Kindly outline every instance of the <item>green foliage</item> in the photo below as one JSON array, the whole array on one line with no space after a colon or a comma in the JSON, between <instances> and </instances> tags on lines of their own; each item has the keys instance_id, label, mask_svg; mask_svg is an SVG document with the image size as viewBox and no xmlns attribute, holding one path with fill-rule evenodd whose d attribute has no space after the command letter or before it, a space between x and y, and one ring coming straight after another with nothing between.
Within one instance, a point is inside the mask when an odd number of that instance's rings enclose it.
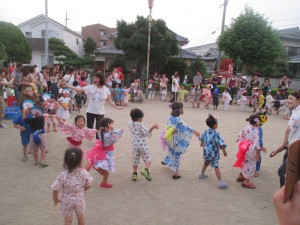
<instances>
[{"instance_id":1,"label":"green foliage","mask_svg":"<svg viewBox=\"0 0 300 225\"><path fill-rule=\"evenodd\" d=\"M192 76L196 74L199 70L201 73L201 74L205 76L207 74L206 67L203 61L204 60L200 60L200 59L196 61L191 64L189 68L189 72Z\"/></svg>"},{"instance_id":2,"label":"green foliage","mask_svg":"<svg viewBox=\"0 0 300 225\"><path fill-rule=\"evenodd\" d=\"M84 43L84 47L83 45L85 53L86 54L94 54L92 53L96 50L97 46L97 45L91 37L87 37L86 41Z\"/></svg>"},{"instance_id":3,"label":"green foliage","mask_svg":"<svg viewBox=\"0 0 300 225\"><path fill-rule=\"evenodd\" d=\"M251 68L259 71L268 65L273 66L273 62L281 56L282 52L282 47L279 36L269 23L263 16L258 13L254 12L254 10L248 7L246 7L243 13L242 13L235 19L233 19L231 25L225 29L218 39L218 43L219 49L232 58L236 61L240 59L243 65L243 72L247 74L247 67L251 67Z\"/></svg>"},{"instance_id":4,"label":"green foliage","mask_svg":"<svg viewBox=\"0 0 300 225\"><path fill-rule=\"evenodd\" d=\"M122 56L118 56L116 57L115 57L111 64L109 66L109 71L111 71L115 68L120 67L124 70L126 68L125 63L124 57Z\"/></svg>"},{"instance_id":5,"label":"green foliage","mask_svg":"<svg viewBox=\"0 0 300 225\"><path fill-rule=\"evenodd\" d=\"M5 48L5 54L8 61L14 61L26 63L29 63L31 59L31 53L32 51L25 37L20 29L16 26L11 23L0 21L0 43L2 43ZM3 52L3 47L2 50Z\"/></svg>"},{"instance_id":6,"label":"green foliage","mask_svg":"<svg viewBox=\"0 0 300 225\"><path fill-rule=\"evenodd\" d=\"M7 58L6 49L3 43L1 41L0 44L0 61L3 61Z\"/></svg>"},{"instance_id":7,"label":"green foliage","mask_svg":"<svg viewBox=\"0 0 300 225\"><path fill-rule=\"evenodd\" d=\"M167 74L167 75L170 80L172 76L176 71L178 72L180 76L180 80L183 80L183 78L187 71L187 66L185 62L182 58L177 58L178 57L174 58L170 58L167 63L164 67L163 71Z\"/></svg>"},{"instance_id":8,"label":"green foliage","mask_svg":"<svg viewBox=\"0 0 300 225\"><path fill-rule=\"evenodd\" d=\"M137 20L133 23L128 23L123 20L117 21L117 26L118 36L114 40L114 45L119 49L123 50L126 58L137 60L138 64L142 65L142 67L146 65L147 58L148 42L148 23L147 19L141 16L137 16ZM166 64L169 57L176 55L180 52L179 51L176 38L174 33L170 32L167 27L165 21L160 19L158 20L153 20L151 23L151 39L150 50L150 65L158 65L160 69Z\"/></svg>"}]
</instances>

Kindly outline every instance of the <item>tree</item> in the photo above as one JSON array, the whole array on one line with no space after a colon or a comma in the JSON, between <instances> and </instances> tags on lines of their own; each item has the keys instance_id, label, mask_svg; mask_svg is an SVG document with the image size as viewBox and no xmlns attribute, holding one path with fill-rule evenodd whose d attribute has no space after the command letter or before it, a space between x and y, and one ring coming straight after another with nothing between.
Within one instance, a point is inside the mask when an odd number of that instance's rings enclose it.
<instances>
[{"instance_id":1,"label":"tree","mask_svg":"<svg viewBox=\"0 0 300 225\"><path fill-rule=\"evenodd\" d=\"M85 53L86 54L94 54L92 53L96 50L97 46L97 45L91 37L87 37L86 41L84 43L84 47L83 45Z\"/></svg>"},{"instance_id":2,"label":"tree","mask_svg":"<svg viewBox=\"0 0 300 225\"><path fill-rule=\"evenodd\" d=\"M19 62L28 63L31 61L31 55L32 51L25 37L20 29L16 26L11 23L0 21L0 43L2 43L5 48L5 54L7 58L8 61L15 61Z\"/></svg>"},{"instance_id":3,"label":"tree","mask_svg":"<svg viewBox=\"0 0 300 225\"><path fill-rule=\"evenodd\" d=\"M187 65L183 59L182 58L172 57L170 57L166 65L164 66L163 71L167 74L169 79L171 79L171 76L177 71L179 74L181 80L182 80L187 71Z\"/></svg>"},{"instance_id":4,"label":"tree","mask_svg":"<svg viewBox=\"0 0 300 225\"><path fill-rule=\"evenodd\" d=\"M230 27L227 27L223 33L219 36L218 41L219 50L224 52L236 61L239 60L238 59L242 61L243 69L243 73L247 73L247 68L252 66L252 69L260 70L266 66L272 65L275 60L281 56L282 51L282 47L279 36L264 16L257 13L251 8L245 6L244 12L240 14L237 18L232 20Z\"/></svg>"},{"instance_id":5,"label":"tree","mask_svg":"<svg viewBox=\"0 0 300 225\"><path fill-rule=\"evenodd\" d=\"M123 20L117 21L117 30L118 34L114 41L115 47L124 51L125 57L130 59L137 60L138 68L142 68L142 75L141 79L143 82L145 75L147 58L148 40L148 23L147 19L141 16L137 16L137 20L133 23L128 23ZM175 34L168 29L164 20L158 19L160 20L153 20L151 24L151 38L149 67L150 69L152 64L157 66L158 64L161 69L167 62L169 57L179 54L179 50Z\"/></svg>"},{"instance_id":6,"label":"tree","mask_svg":"<svg viewBox=\"0 0 300 225\"><path fill-rule=\"evenodd\" d=\"M204 64L203 60L198 60L194 62L190 65L189 69L191 74L191 75L195 75L199 70L203 76L204 77L205 77L207 73L205 64Z\"/></svg>"}]
</instances>

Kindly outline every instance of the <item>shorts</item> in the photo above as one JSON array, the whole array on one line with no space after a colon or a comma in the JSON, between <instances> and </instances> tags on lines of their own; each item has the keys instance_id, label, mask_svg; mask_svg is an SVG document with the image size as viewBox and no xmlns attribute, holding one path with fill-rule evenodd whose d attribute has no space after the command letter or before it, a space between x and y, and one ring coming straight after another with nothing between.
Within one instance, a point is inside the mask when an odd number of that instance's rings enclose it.
<instances>
[{"instance_id":1,"label":"shorts","mask_svg":"<svg viewBox=\"0 0 300 225\"><path fill-rule=\"evenodd\" d=\"M137 147L133 147L132 152L132 164L135 166L139 164L140 159L141 157L144 162L148 161L150 161L152 160L152 156L150 150L151 149L147 146L140 147L136 146Z\"/></svg>"},{"instance_id":2,"label":"shorts","mask_svg":"<svg viewBox=\"0 0 300 225\"><path fill-rule=\"evenodd\" d=\"M30 134L22 134L20 135L21 137L21 142L22 146L28 145L30 142Z\"/></svg>"},{"instance_id":3,"label":"shorts","mask_svg":"<svg viewBox=\"0 0 300 225\"><path fill-rule=\"evenodd\" d=\"M30 153L33 153L34 151L38 151L39 147L41 151L46 150L46 135L47 134L43 133L39 135L41 139L41 143L39 144L35 144L33 141L33 134L31 134L30 139Z\"/></svg>"},{"instance_id":4,"label":"shorts","mask_svg":"<svg viewBox=\"0 0 300 225\"><path fill-rule=\"evenodd\" d=\"M76 215L79 215L84 213L85 211L85 201L84 196L75 196L71 197L63 197L62 199L61 208L61 212L64 217L69 217L73 215L73 211L75 211Z\"/></svg>"}]
</instances>

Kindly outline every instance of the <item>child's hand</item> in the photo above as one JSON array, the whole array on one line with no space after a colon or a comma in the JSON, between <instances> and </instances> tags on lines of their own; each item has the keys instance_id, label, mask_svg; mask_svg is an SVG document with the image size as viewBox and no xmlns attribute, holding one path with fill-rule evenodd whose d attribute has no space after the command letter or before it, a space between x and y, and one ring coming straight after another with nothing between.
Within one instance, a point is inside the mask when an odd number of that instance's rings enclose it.
<instances>
[{"instance_id":1,"label":"child's hand","mask_svg":"<svg viewBox=\"0 0 300 225\"><path fill-rule=\"evenodd\" d=\"M19 126L20 131L23 132L27 129L26 128L22 126Z\"/></svg>"},{"instance_id":2,"label":"child's hand","mask_svg":"<svg viewBox=\"0 0 300 225\"><path fill-rule=\"evenodd\" d=\"M277 152L276 151L273 151L270 153L270 157L273 157L277 155Z\"/></svg>"},{"instance_id":3,"label":"child's hand","mask_svg":"<svg viewBox=\"0 0 300 225\"><path fill-rule=\"evenodd\" d=\"M262 152L267 153L267 149L266 148L262 146L261 149Z\"/></svg>"},{"instance_id":4,"label":"child's hand","mask_svg":"<svg viewBox=\"0 0 300 225\"><path fill-rule=\"evenodd\" d=\"M61 204L61 200L59 198L55 198L54 200L53 198L54 203L54 207L56 207L60 202Z\"/></svg>"},{"instance_id":5,"label":"child's hand","mask_svg":"<svg viewBox=\"0 0 300 225\"><path fill-rule=\"evenodd\" d=\"M153 126L154 129L159 129L159 124L156 124L154 125Z\"/></svg>"},{"instance_id":6,"label":"child's hand","mask_svg":"<svg viewBox=\"0 0 300 225\"><path fill-rule=\"evenodd\" d=\"M192 132L194 133L196 137L200 137L200 132L195 130Z\"/></svg>"},{"instance_id":7,"label":"child's hand","mask_svg":"<svg viewBox=\"0 0 300 225\"><path fill-rule=\"evenodd\" d=\"M227 154L227 152L224 148L223 150L223 154L226 158Z\"/></svg>"}]
</instances>

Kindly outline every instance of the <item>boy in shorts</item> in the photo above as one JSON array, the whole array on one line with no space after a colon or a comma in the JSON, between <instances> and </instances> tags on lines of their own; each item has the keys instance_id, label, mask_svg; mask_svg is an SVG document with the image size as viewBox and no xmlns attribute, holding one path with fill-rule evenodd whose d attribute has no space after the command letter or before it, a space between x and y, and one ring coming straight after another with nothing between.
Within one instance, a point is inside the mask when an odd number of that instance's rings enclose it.
<instances>
[{"instance_id":1,"label":"boy in shorts","mask_svg":"<svg viewBox=\"0 0 300 225\"><path fill-rule=\"evenodd\" d=\"M151 163L152 158L151 154L150 149L147 143L147 137L151 137L152 131L159 128L158 124L153 125L150 129L146 128L142 123L143 118L144 114L142 110L136 108L130 111L131 121L128 122L129 130L131 134L132 140L132 157L133 169L132 180L136 182L137 176L137 171L140 158L142 158L145 164L145 168L141 171L141 175L145 177L148 181L152 180L149 170Z\"/></svg>"}]
</instances>

